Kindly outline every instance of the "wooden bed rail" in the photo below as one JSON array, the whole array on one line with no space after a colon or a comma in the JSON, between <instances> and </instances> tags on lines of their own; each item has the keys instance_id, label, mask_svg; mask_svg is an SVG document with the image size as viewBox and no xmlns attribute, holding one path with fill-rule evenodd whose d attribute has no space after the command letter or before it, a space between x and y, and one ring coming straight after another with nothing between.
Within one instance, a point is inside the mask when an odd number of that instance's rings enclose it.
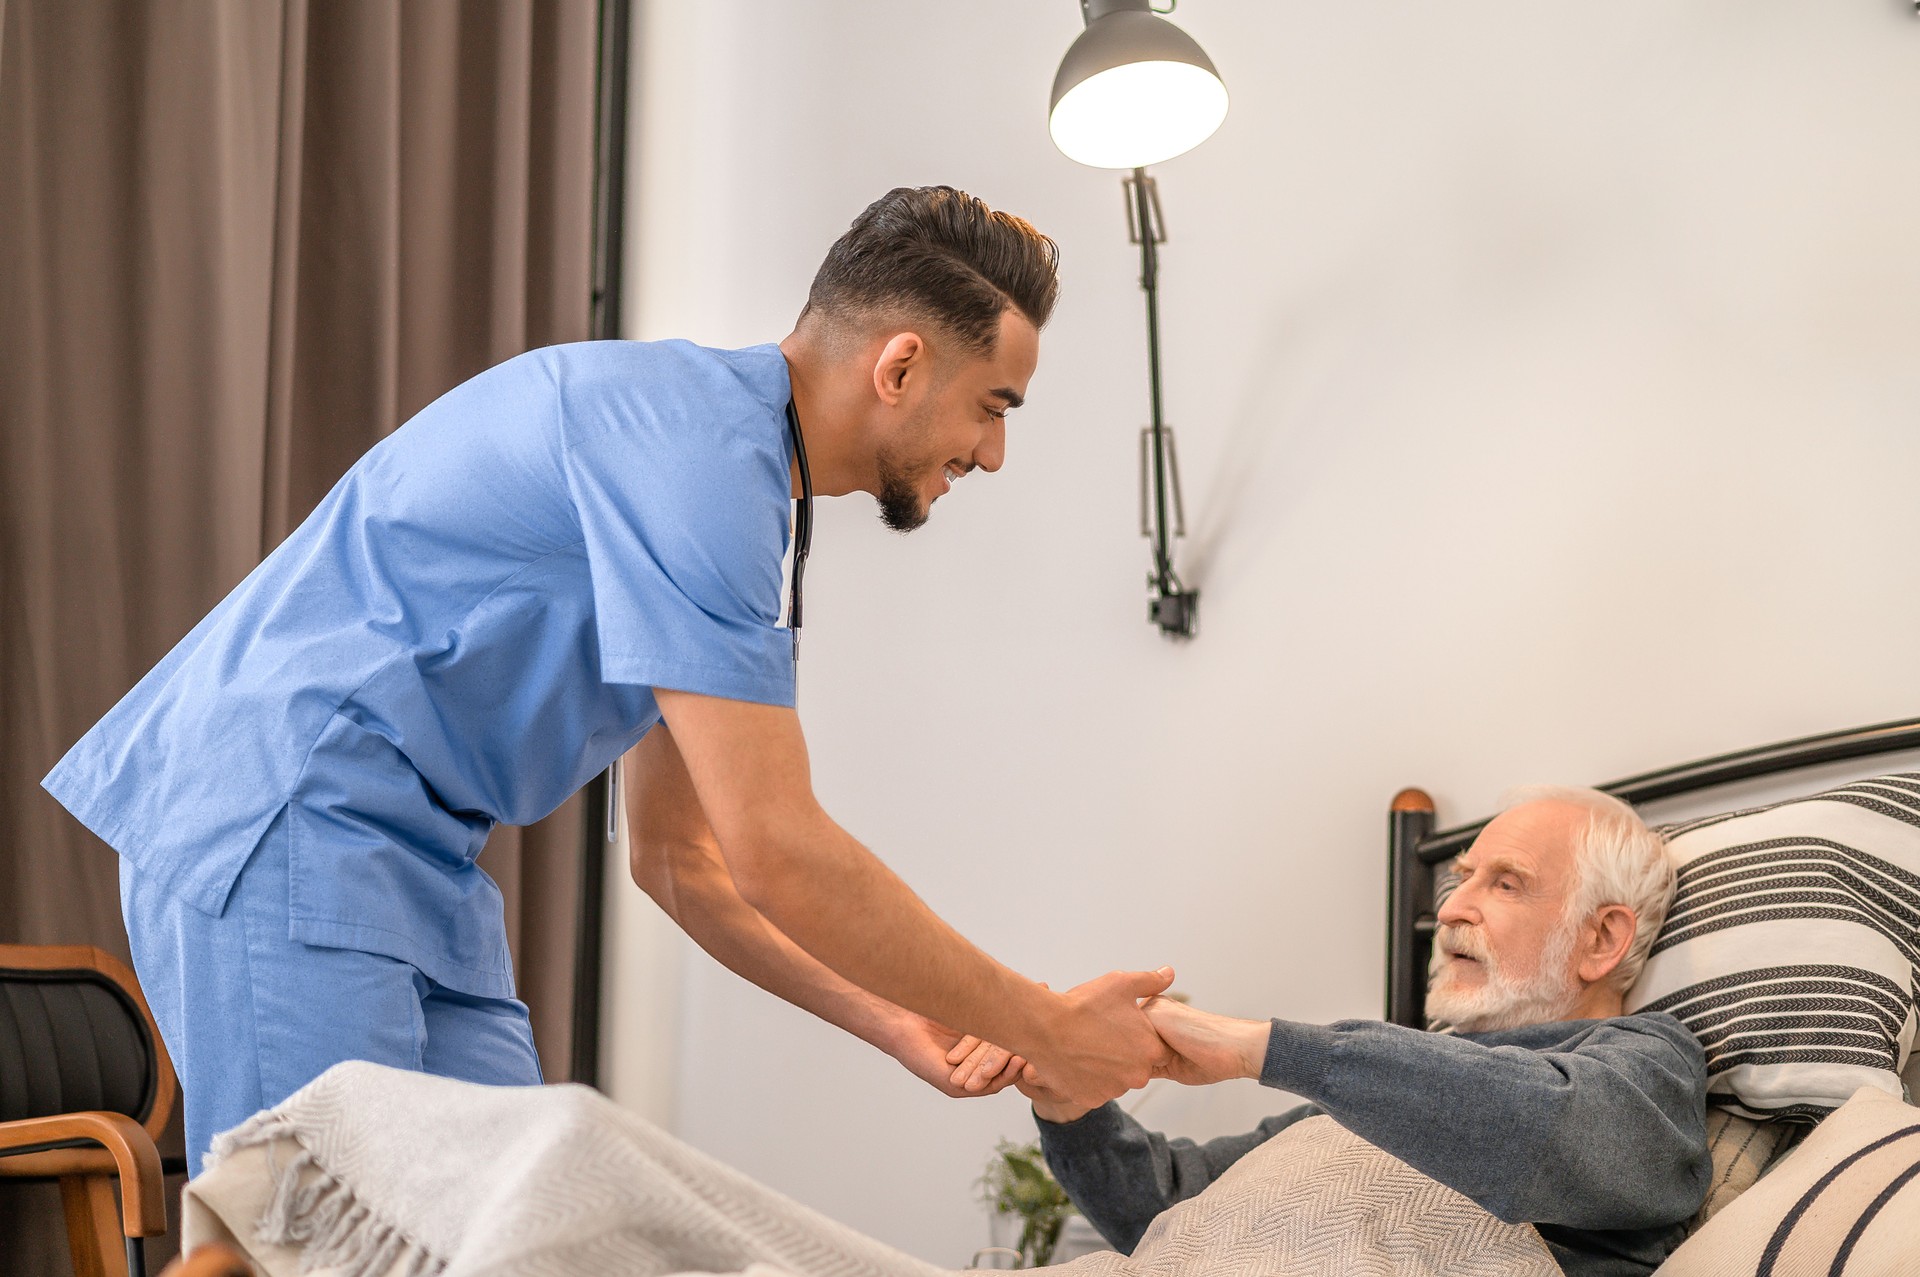
<instances>
[{"instance_id":1,"label":"wooden bed rail","mask_svg":"<svg viewBox=\"0 0 1920 1277\"><path fill-rule=\"evenodd\" d=\"M1421 789L1402 789L1393 799L1390 812L1389 910L1387 955L1388 991L1386 1018L1393 1023L1414 1026L1421 1020L1424 1000L1426 946L1412 943L1422 915L1432 908L1434 868L1416 854L1421 843L1431 832L1436 815L1432 798Z\"/></svg>"}]
</instances>

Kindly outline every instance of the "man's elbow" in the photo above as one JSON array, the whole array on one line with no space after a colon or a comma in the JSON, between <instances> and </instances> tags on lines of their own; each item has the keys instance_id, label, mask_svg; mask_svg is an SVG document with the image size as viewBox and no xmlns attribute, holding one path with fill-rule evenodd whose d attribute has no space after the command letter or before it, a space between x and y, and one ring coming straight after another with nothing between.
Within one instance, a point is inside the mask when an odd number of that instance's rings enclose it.
<instances>
[{"instance_id":1,"label":"man's elbow","mask_svg":"<svg viewBox=\"0 0 1920 1277\"><path fill-rule=\"evenodd\" d=\"M630 875L635 885L670 915L674 915L672 883L671 850L664 845L646 842L636 838L630 846L629 857Z\"/></svg>"},{"instance_id":2,"label":"man's elbow","mask_svg":"<svg viewBox=\"0 0 1920 1277\"><path fill-rule=\"evenodd\" d=\"M1712 1155L1703 1141L1691 1147L1677 1147L1666 1157L1650 1157L1633 1163L1646 1177L1646 1191L1636 1200L1623 1204L1622 1215L1637 1220L1633 1226L1656 1227L1693 1218L1705 1201L1713 1179Z\"/></svg>"},{"instance_id":3,"label":"man's elbow","mask_svg":"<svg viewBox=\"0 0 1920 1277\"><path fill-rule=\"evenodd\" d=\"M736 890L743 901L770 919L777 917L792 900L795 876L792 859L778 844L767 839L740 840L726 848L725 856Z\"/></svg>"},{"instance_id":4,"label":"man's elbow","mask_svg":"<svg viewBox=\"0 0 1920 1277\"><path fill-rule=\"evenodd\" d=\"M1705 1151L1624 1149L1610 1143L1604 1154L1583 1159L1569 1150L1565 1162L1587 1161L1588 1173L1561 1187L1549 1201L1519 1212L1524 1221L1599 1229L1629 1229L1665 1227L1694 1217L1705 1198L1712 1175L1711 1159ZM1489 1207L1495 1215L1512 1220L1508 1213Z\"/></svg>"},{"instance_id":5,"label":"man's elbow","mask_svg":"<svg viewBox=\"0 0 1920 1277\"><path fill-rule=\"evenodd\" d=\"M732 821L717 829L720 853L740 898L775 922L809 895L811 885L834 879L839 869L834 836L838 828L816 804L768 803L748 819Z\"/></svg>"}]
</instances>

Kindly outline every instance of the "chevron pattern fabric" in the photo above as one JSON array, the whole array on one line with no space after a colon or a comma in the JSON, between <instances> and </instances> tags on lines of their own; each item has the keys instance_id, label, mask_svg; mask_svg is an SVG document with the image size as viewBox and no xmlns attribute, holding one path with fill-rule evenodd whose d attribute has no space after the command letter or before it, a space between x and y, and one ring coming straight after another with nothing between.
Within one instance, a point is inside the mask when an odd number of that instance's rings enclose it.
<instances>
[{"instance_id":1,"label":"chevron pattern fabric","mask_svg":"<svg viewBox=\"0 0 1920 1277\"><path fill-rule=\"evenodd\" d=\"M490 1088L362 1063L337 1065L289 1100L218 1139L208 1172L188 1186L186 1245L225 1238L203 1230L224 1226L272 1277L319 1269L334 1277L660 1277L743 1272L755 1277L941 1277L946 1273L809 1210L677 1141L584 1087ZM1073 1277L1398 1277L1429 1275L1553 1277L1560 1271L1531 1226L1508 1224L1322 1117L1295 1124L1244 1158L1204 1193L1161 1215L1131 1256L1099 1252L1054 1268ZM262 1177L234 1193L223 1175ZM223 1201L236 1218L217 1217Z\"/></svg>"},{"instance_id":2,"label":"chevron pattern fabric","mask_svg":"<svg viewBox=\"0 0 1920 1277\"><path fill-rule=\"evenodd\" d=\"M1710 1101L1754 1118L1819 1119L1865 1085L1897 1095L1920 1018L1920 773L1899 773L1856 782L1807 798L1700 820L1667 830L1679 881L1674 905L1626 1009L1670 1012L1700 1038L1707 1055Z\"/></svg>"},{"instance_id":3,"label":"chevron pattern fabric","mask_svg":"<svg viewBox=\"0 0 1920 1277\"><path fill-rule=\"evenodd\" d=\"M1319 1116L1292 1125L1238 1161L1205 1192L1166 1211L1150 1227L1131 1257L1108 1253L1087 1256L1056 1268L1075 1277L1213 1277L1382 1277L1417 1274L1471 1277L1557 1277L1562 1271L1531 1225L1504 1223L1468 1199L1345 1130L1330 1117Z\"/></svg>"}]
</instances>

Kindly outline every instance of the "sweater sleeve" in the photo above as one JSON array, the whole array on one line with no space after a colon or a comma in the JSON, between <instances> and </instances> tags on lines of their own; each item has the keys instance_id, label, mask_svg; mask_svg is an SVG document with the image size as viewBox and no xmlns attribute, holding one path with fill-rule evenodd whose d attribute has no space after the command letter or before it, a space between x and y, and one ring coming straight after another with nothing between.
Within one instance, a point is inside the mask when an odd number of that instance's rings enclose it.
<instances>
[{"instance_id":1,"label":"sweater sleeve","mask_svg":"<svg viewBox=\"0 0 1920 1277\"><path fill-rule=\"evenodd\" d=\"M1661 1226L1692 1215L1703 1198L1710 1171L1704 1132L1704 1060L1699 1046L1678 1023L1662 1016L1632 1016L1597 1022L1556 1050L1497 1044L1368 1021L1343 1021L1324 1027L1274 1020L1261 1081L1311 1099L1349 1130L1461 1193L1503 1220L1610 1230Z\"/></svg>"},{"instance_id":2,"label":"sweater sleeve","mask_svg":"<svg viewBox=\"0 0 1920 1277\"><path fill-rule=\"evenodd\" d=\"M1262 1121L1254 1131L1201 1143L1148 1131L1111 1101L1071 1123L1055 1124L1035 1116L1048 1166L1075 1205L1111 1245L1130 1254L1155 1217L1170 1206L1200 1193L1241 1157L1293 1123L1322 1111L1308 1104Z\"/></svg>"}]
</instances>

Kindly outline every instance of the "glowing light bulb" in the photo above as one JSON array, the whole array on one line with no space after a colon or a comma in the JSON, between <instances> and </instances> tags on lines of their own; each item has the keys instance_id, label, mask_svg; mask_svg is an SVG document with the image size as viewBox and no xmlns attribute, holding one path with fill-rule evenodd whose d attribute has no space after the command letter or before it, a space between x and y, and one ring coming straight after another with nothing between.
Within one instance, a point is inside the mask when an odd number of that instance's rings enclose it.
<instances>
[{"instance_id":1,"label":"glowing light bulb","mask_svg":"<svg viewBox=\"0 0 1920 1277\"><path fill-rule=\"evenodd\" d=\"M1095 167L1126 169L1155 164L1186 152L1207 139L1219 128L1229 110L1225 84L1209 70L1185 61L1140 61L1126 63L1094 74L1068 90L1053 107L1048 125L1056 146L1071 159Z\"/></svg>"}]
</instances>

